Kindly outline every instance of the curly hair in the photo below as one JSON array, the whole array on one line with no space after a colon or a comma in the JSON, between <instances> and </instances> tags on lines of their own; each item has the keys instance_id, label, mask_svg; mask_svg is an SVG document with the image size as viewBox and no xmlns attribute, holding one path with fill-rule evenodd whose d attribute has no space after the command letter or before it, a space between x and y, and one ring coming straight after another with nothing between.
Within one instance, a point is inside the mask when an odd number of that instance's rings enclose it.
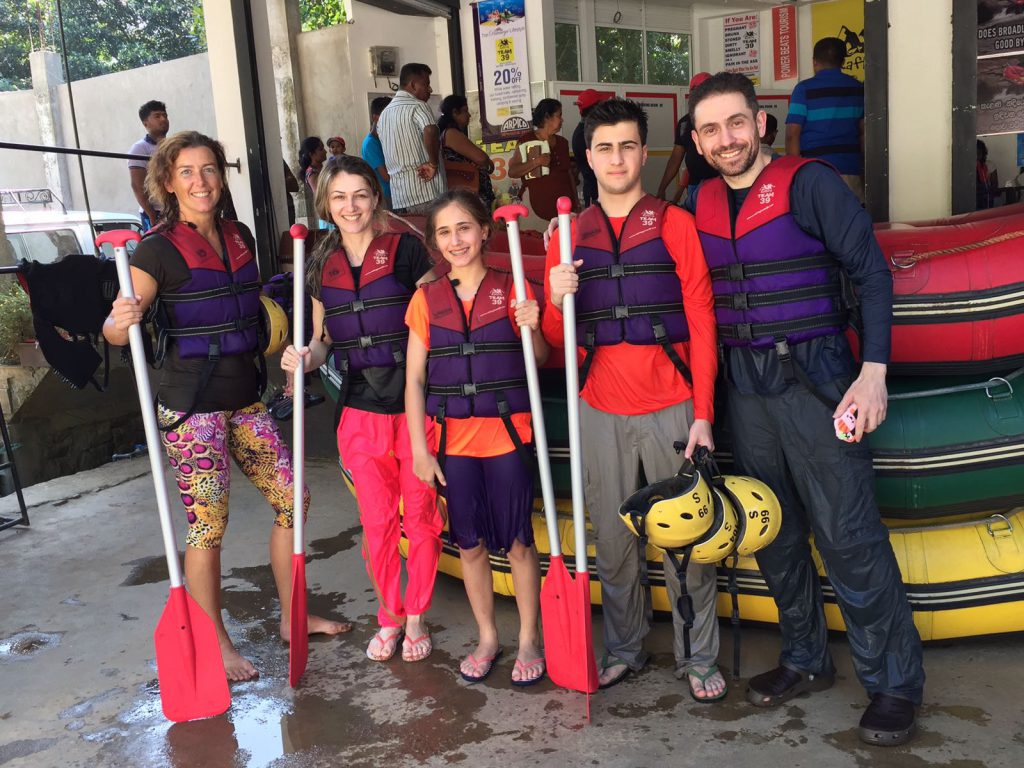
<instances>
[{"instance_id":1,"label":"curly hair","mask_svg":"<svg viewBox=\"0 0 1024 768\"><path fill-rule=\"evenodd\" d=\"M226 176L226 161L224 149L219 141L195 131L184 131L172 135L162 140L149 161L145 181L146 193L149 199L155 201L162 210L161 223L168 228L180 220L180 209L176 196L166 189L171 180L177 158L182 150L193 148L206 148L211 151L223 185L223 190L217 202L216 214L219 218L228 200Z\"/></svg>"}]
</instances>

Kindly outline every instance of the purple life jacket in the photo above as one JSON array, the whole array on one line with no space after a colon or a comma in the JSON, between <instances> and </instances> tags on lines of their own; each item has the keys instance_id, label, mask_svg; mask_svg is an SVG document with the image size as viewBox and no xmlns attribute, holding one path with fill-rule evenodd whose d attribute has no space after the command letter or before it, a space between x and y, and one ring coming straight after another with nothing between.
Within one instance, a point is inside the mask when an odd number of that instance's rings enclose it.
<instances>
[{"instance_id":1,"label":"purple life jacket","mask_svg":"<svg viewBox=\"0 0 1024 768\"><path fill-rule=\"evenodd\" d=\"M517 437L509 419L510 414L531 411L521 341L508 317L509 301L513 294L513 282L510 274L489 269L478 289L467 322L462 303L449 279L442 278L423 286L429 314L429 339L426 410L443 424L444 418L502 417L516 442Z\"/></svg>"},{"instance_id":2,"label":"purple life jacket","mask_svg":"<svg viewBox=\"0 0 1024 768\"><path fill-rule=\"evenodd\" d=\"M174 291L162 291L158 297L158 307L155 315L159 341L157 359L162 359L166 353L169 340L174 340L181 359L205 358L213 362L222 357L256 352L261 349L260 281L257 262L241 235L235 221L221 220L220 225L225 247L225 258L220 257L205 238L187 223L181 222L156 234L169 240L184 260L190 271L190 279Z\"/></svg>"},{"instance_id":3,"label":"purple life jacket","mask_svg":"<svg viewBox=\"0 0 1024 768\"><path fill-rule=\"evenodd\" d=\"M824 244L801 229L790 211L790 189L797 170L812 160L786 156L770 163L759 174L736 217L735 230L731 227L727 186L721 177L703 182L697 199L696 224L712 280L719 339L727 346L785 349L787 345L841 332L847 325L847 313L843 301L838 260L828 252Z\"/></svg>"},{"instance_id":4,"label":"purple life jacket","mask_svg":"<svg viewBox=\"0 0 1024 768\"><path fill-rule=\"evenodd\" d=\"M630 211L617 239L605 212L596 204L585 210L577 219L574 259L584 259L579 271L579 289L576 300L577 337L587 353L580 370L580 386L582 390L596 347L622 343L662 346L687 381L692 382L691 373L670 345L690 340L690 336L684 308L682 287L676 269L676 264L662 239L662 230L668 203L646 194Z\"/></svg>"},{"instance_id":5,"label":"purple life jacket","mask_svg":"<svg viewBox=\"0 0 1024 768\"><path fill-rule=\"evenodd\" d=\"M409 331L404 322L406 309L413 293L396 279L394 273L400 234L389 233L376 237L371 243L364 258L358 289L343 247L330 254L323 268L321 298L325 311L324 323L332 341L331 347L337 368L343 374L351 370L360 370L371 367L396 367L404 364Z\"/></svg>"}]
</instances>

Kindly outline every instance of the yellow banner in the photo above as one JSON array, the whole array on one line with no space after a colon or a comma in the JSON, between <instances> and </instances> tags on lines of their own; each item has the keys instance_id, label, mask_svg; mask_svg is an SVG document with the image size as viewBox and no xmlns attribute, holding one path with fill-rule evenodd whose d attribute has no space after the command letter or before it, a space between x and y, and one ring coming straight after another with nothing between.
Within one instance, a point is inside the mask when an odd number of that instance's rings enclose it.
<instances>
[{"instance_id":1,"label":"yellow banner","mask_svg":"<svg viewBox=\"0 0 1024 768\"><path fill-rule=\"evenodd\" d=\"M812 37L814 42L826 37L836 37L846 42L846 59L842 70L862 81L864 80L864 0L827 0L829 1L816 3L811 6L812 23Z\"/></svg>"}]
</instances>

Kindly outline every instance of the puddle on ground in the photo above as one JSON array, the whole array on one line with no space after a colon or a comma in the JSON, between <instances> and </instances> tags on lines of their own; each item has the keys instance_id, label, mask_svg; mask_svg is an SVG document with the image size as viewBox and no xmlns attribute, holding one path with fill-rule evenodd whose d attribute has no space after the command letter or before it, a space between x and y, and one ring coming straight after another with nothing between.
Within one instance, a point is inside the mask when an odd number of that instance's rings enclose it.
<instances>
[{"instance_id":1,"label":"puddle on ground","mask_svg":"<svg viewBox=\"0 0 1024 768\"><path fill-rule=\"evenodd\" d=\"M126 692L126 688L116 687L107 690L101 693L83 700L65 709L58 714L59 719L76 719L92 713L94 706L109 700Z\"/></svg>"},{"instance_id":2,"label":"puddle on ground","mask_svg":"<svg viewBox=\"0 0 1024 768\"><path fill-rule=\"evenodd\" d=\"M944 714L962 720L979 725L987 725L991 719L990 713L978 707L959 705L926 705L921 707L920 712L921 716L930 716L936 714Z\"/></svg>"},{"instance_id":3,"label":"puddle on ground","mask_svg":"<svg viewBox=\"0 0 1024 768\"><path fill-rule=\"evenodd\" d=\"M9 661L26 660L45 650L59 646L64 633L58 632L23 631L10 636L0 641L0 661Z\"/></svg>"},{"instance_id":4,"label":"puddle on ground","mask_svg":"<svg viewBox=\"0 0 1024 768\"><path fill-rule=\"evenodd\" d=\"M0 744L0 766L6 763L19 758L27 757L50 748L57 743L57 738L45 738L43 739L26 739L18 740L4 744Z\"/></svg>"},{"instance_id":5,"label":"puddle on ground","mask_svg":"<svg viewBox=\"0 0 1024 768\"><path fill-rule=\"evenodd\" d=\"M339 553L352 549L356 544L356 537L361 534L362 527L358 525L341 532L335 536L326 538L317 539L310 541L307 556L307 562L330 558Z\"/></svg>"},{"instance_id":6,"label":"puddle on ground","mask_svg":"<svg viewBox=\"0 0 1024 768\"><path fill-rule=\"evenodd\" d=\"M134 586L161 583L169 580L165 555L144 557L121 564L132 569L127 578L119 586ZM179 552L179 562L183 554Z\"/></svg>"}]
</instances>

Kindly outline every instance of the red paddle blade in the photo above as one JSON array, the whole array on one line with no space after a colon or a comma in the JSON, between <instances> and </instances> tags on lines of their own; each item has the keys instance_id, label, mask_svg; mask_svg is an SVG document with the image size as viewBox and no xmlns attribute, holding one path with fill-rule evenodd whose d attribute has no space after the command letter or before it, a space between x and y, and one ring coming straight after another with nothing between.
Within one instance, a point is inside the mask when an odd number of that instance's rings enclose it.
<instances>
[{"instance_id":1,"label":"red paddle blade","mask_svg":"<svg viewBox=\"0 0 1024 768\"><path fill-rule=\"evenodd\" d=\"M155 631L154 637L161 702L164 714L171 721L182 722L217 716L227 711L231 702L227 679L215 626L212 620L185 590L184 586L171 587L169 598Z\"/></svg>"},{"instance_id":2,"label":"red paddle blade","mask_svg":"<svg viewBox=\"0 0 1024 768\"><path fill-rule=\"evenodd\" d=\"M306 668L308 657L308 627L307 592L305 566L305 553L293 554L292 573L292 581L290 601L289 685L293 688L297 686Z\"/></svg>"},{"instance_id":3,"label":"red paddle blade","mask_svg":"<svg viewBox=\"0 0 1024 768\"><path fill-rule=\"evenodd\" d=\"M547 672L552 681L560 687L587 693L597 691L597 675L593 649L590 610L589 577L585 576L574 581L567 570L562 556L550 557L549 567L541 592L541 608ZM582 583L586 589L585 602L581 602L583 595L580 589Z\"/></svg>"}]
</instances>

